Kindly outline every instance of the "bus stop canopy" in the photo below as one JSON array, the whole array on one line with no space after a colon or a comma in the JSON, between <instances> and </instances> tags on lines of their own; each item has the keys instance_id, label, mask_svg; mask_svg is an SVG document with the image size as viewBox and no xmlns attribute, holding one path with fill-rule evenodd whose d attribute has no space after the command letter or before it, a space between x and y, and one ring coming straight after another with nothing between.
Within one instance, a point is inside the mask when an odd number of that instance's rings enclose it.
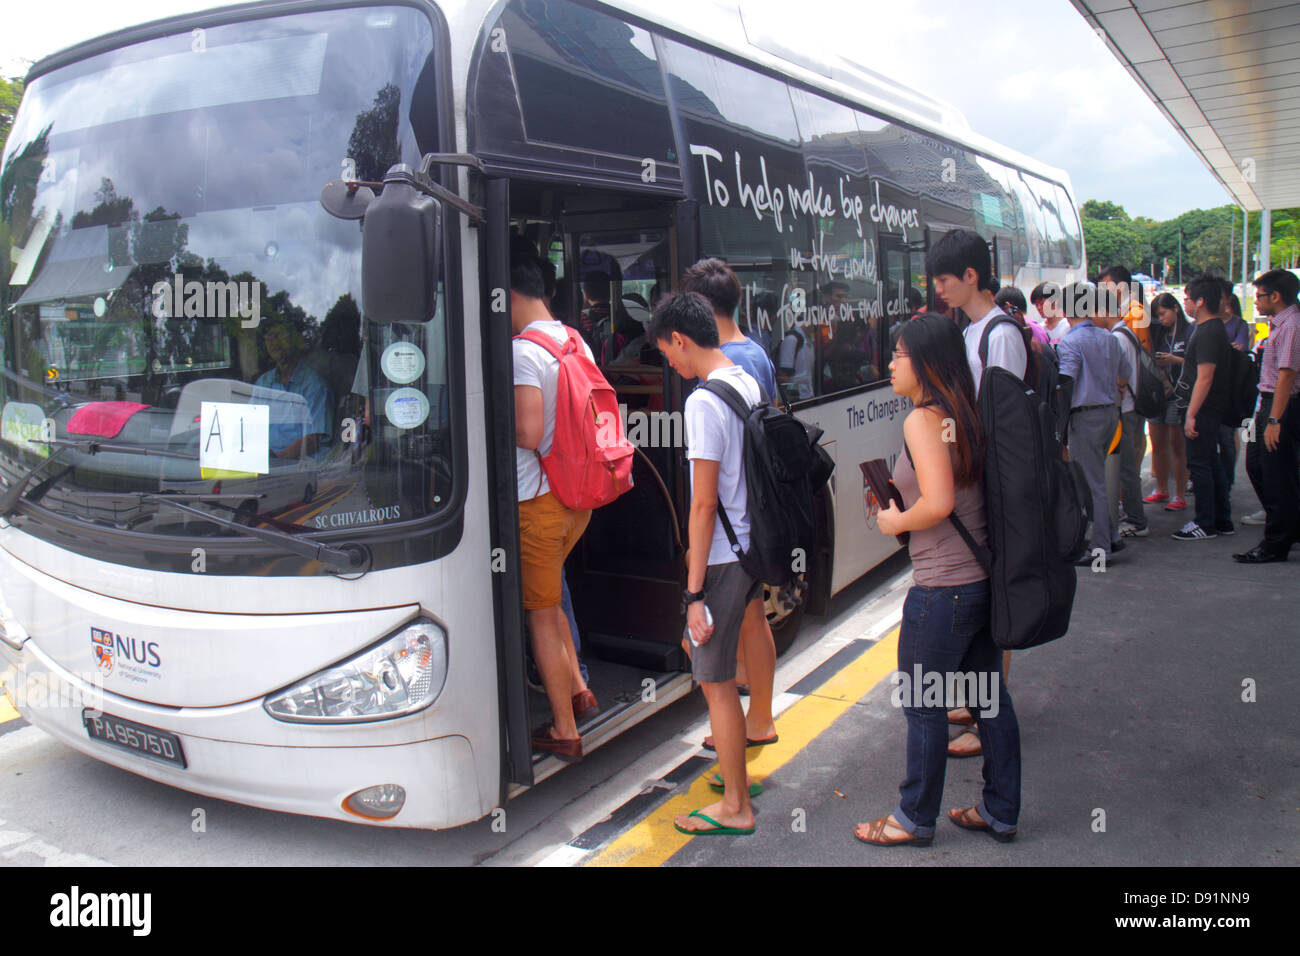
<instances>
[{"instance_id":1,"label":"bus stop canopy","mask_svg":"<svg viewBox=\"0 0 1300 956\"><path fill-rule=\"evenodd\" d=\"M1300 3L1275 0L1070 0L1077 9L1244 210L1300 207L1300 73L1296 63L1300 40Z\"/></svg>"}]
</instances>

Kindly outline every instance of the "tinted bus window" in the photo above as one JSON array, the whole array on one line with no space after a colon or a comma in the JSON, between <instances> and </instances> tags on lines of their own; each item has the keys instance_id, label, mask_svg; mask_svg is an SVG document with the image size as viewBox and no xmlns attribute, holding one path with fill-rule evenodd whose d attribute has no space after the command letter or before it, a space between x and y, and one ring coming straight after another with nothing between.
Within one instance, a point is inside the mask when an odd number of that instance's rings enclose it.
<instances>
[{"instance_id":1,"label":"tinted bus window","mask_svg":"<svg viewBox=\"0 0 1300 956\"><path fill-rule=\"evenodd\" d=\"M681 184L680 164L661 74L649 32L563 0L513 0L493 30L487 31L469 110L475 150L487 157L511 157L535 167L539 160L563 168L601 171L615 178L666 185ZM653 160L653 179L646 180L646 159Z\"/></svg>"},{"instance_id":2,"label":"tinted bus window","mask_svg":"<svg viewBox=\"0 0 1300 956\"><path fill-rule=\"evenodd\" d=\"M1053 266L1063 266L1067 264L1065 244L1066 238L1064 223L1059 211L1059 200L1053 185L1030 175L1028 180L1037 202L1044 223L1047 255L1044 263Z\"/></svg>"},{"instance_id":3,"label":"tinted bus window","mask_svg":"<svg viewBox=\"0 0 1300 956\"><path fill-rule=\"evenodd\" d=\"M786 84L722 59L669 41L663 44L665 68L682 116L687 140L684 150L692 196L698 200L700 212L701 255L723 257L742 281L743 295L738 320L742 328L768 350L780 370L783 355L788 364L780 385L789 401L812 397L824 328L813 321L820 317L814 274L790 263L809 249L816 218L793 195L807 186L798 128Z\"/></svg>"},{"instance_id":4,"label":"tinted bus window","mask_svg":"<svg viewBox=\"0 0 1300 956\"><path fill-rule=\"evenodd\" d=\"M1056 185L1055 189L1058 200L1058 207L1064 227L1065 239L1063 246L1063 255L1066 265L1076 268L1082 264L1081 227L1074 207L1063 187Z\"/></svg>"},{"instance_id":5,"label":"tinted bus window","mask_svg":"<svg viewBox=\"0 0 1300 956\"><path fill-rule=\"evenodd\" d=\"M818 305L825 320L826 334L820 337L813 384L815 394L826 394L878 381L888 363L884 356L884 290L879 271L879 252L875 226L870 216L871 188L866 155L853 110L799 89L790 91L802 137L809 188L796 192L815 218L810 247L791 261L814 277Z\"/></svg>"}]
</instances>

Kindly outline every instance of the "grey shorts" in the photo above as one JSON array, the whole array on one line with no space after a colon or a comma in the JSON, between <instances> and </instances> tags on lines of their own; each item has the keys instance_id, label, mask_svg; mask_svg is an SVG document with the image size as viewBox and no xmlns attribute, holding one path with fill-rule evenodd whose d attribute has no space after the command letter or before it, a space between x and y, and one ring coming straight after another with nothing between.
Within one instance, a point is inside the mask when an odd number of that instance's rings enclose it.
<instances>
[{"instance_id":1,"label":"grey shorts","mask_svg":"<svg viewBox=\"0 0 1300 956\"><path fill-rule=\"evenodd\" d=\"M688 642L694 679L702 683L720 683L735 679L737 656L741 626L748 603L762 594L762 583L750 577L737 561L708 566L704 583L705 601L713 618L713 634L707 642L696 648Z\"/></svg>"},{"instance_id":2,"label":"grey shorts","mask_svg":"<svg viewBox=\"0 0 1300 956\"><path fill-rule=\"evenodd\" d=\"M1177 426L1183 424L1184 418L1184 410L1178 408L1174 401L1170 400L1161 416L1147 420L1152 423L1173 426Z\"/></svg>"}]
</instances>

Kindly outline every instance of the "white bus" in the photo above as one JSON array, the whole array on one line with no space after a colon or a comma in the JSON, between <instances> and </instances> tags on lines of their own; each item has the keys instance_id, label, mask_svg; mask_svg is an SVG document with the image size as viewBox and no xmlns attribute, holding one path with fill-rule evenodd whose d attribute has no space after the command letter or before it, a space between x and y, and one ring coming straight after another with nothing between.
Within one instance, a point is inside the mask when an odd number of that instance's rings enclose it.
<instances>
[{"instance_id":1,"label":"white bus","mask_svg":"<svg viewBox=\"0 0 1300 956\"><path fill-rule=\"evenodd\" d=\"M960 225L989 239L1000 279L1022 286L1083 277L1082 239L1067 176L974 135L948 107L866 73L745 30L735 8L692 4L696 18L669 19L658 3L539 0L337 3L287 0L174 17L81 44L35 65L0 170L0 659L8 692L31 723L84 754L179 788L264 808L388 826L438 828L473 822L562 766L529 748L529 729L547 716L545 696L529 691L520 593L508 296L510 233L524 235L557 265L555 312L589 335L628 411L629 433L642 447L632 491L598 513L565 569L601 713L581 726L587 753L693 688L680 645L686 474L672 423L684 386L638 338L650 303L701 256L726 258L746 286L738 320L784 365L783 396L823 429L838 468L821 502L820 538L800 590L768 595L773 630L787 647L802 616L897 551L876 531L859 465L897 453L905 407L888 387L889 329L933 298L923 260L931 238ZM381 182L394 166L421 167L446 193L416 215L426 245L363 255L364 226L323 209L322 188L335 181ZM379 305L371 270L384 268L424 304L401 315Z\"/></svg>"}]
</instances>

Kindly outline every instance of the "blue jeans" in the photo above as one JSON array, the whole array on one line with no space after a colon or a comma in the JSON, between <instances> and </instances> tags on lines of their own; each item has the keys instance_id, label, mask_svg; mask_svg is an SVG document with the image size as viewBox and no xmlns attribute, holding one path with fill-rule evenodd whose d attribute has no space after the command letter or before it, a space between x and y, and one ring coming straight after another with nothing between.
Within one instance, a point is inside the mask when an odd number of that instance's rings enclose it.
<instances>
[{"instance_id":1,"label":"blue jeans","mask_svg":"<svg viewBox=\"0 0 1300 956\"><path fill-rule=\"evenodd\" d=\"M975 675L979 699L967 703L978 725L983 753L984 796L977 808L982 819L994 829L1003 832L1016 829L1020 807L1020 749L1018 723L1001 672L1001 652L993 642L990 627L990 589L987 581L951 587L912 586L905 600L898 649L898 670L912 680L917 673L941 675L945 692L952 675ZM906 831L918 836L932 836L940 805L946 772L948 739L947 708L956 704L941 693L938 700L919 707L921 688L902 695L907 726L907 773L900 787L900 804L893 814ZM995 716L993 695L997 698Z\"/></svg>"}]
</instances>

